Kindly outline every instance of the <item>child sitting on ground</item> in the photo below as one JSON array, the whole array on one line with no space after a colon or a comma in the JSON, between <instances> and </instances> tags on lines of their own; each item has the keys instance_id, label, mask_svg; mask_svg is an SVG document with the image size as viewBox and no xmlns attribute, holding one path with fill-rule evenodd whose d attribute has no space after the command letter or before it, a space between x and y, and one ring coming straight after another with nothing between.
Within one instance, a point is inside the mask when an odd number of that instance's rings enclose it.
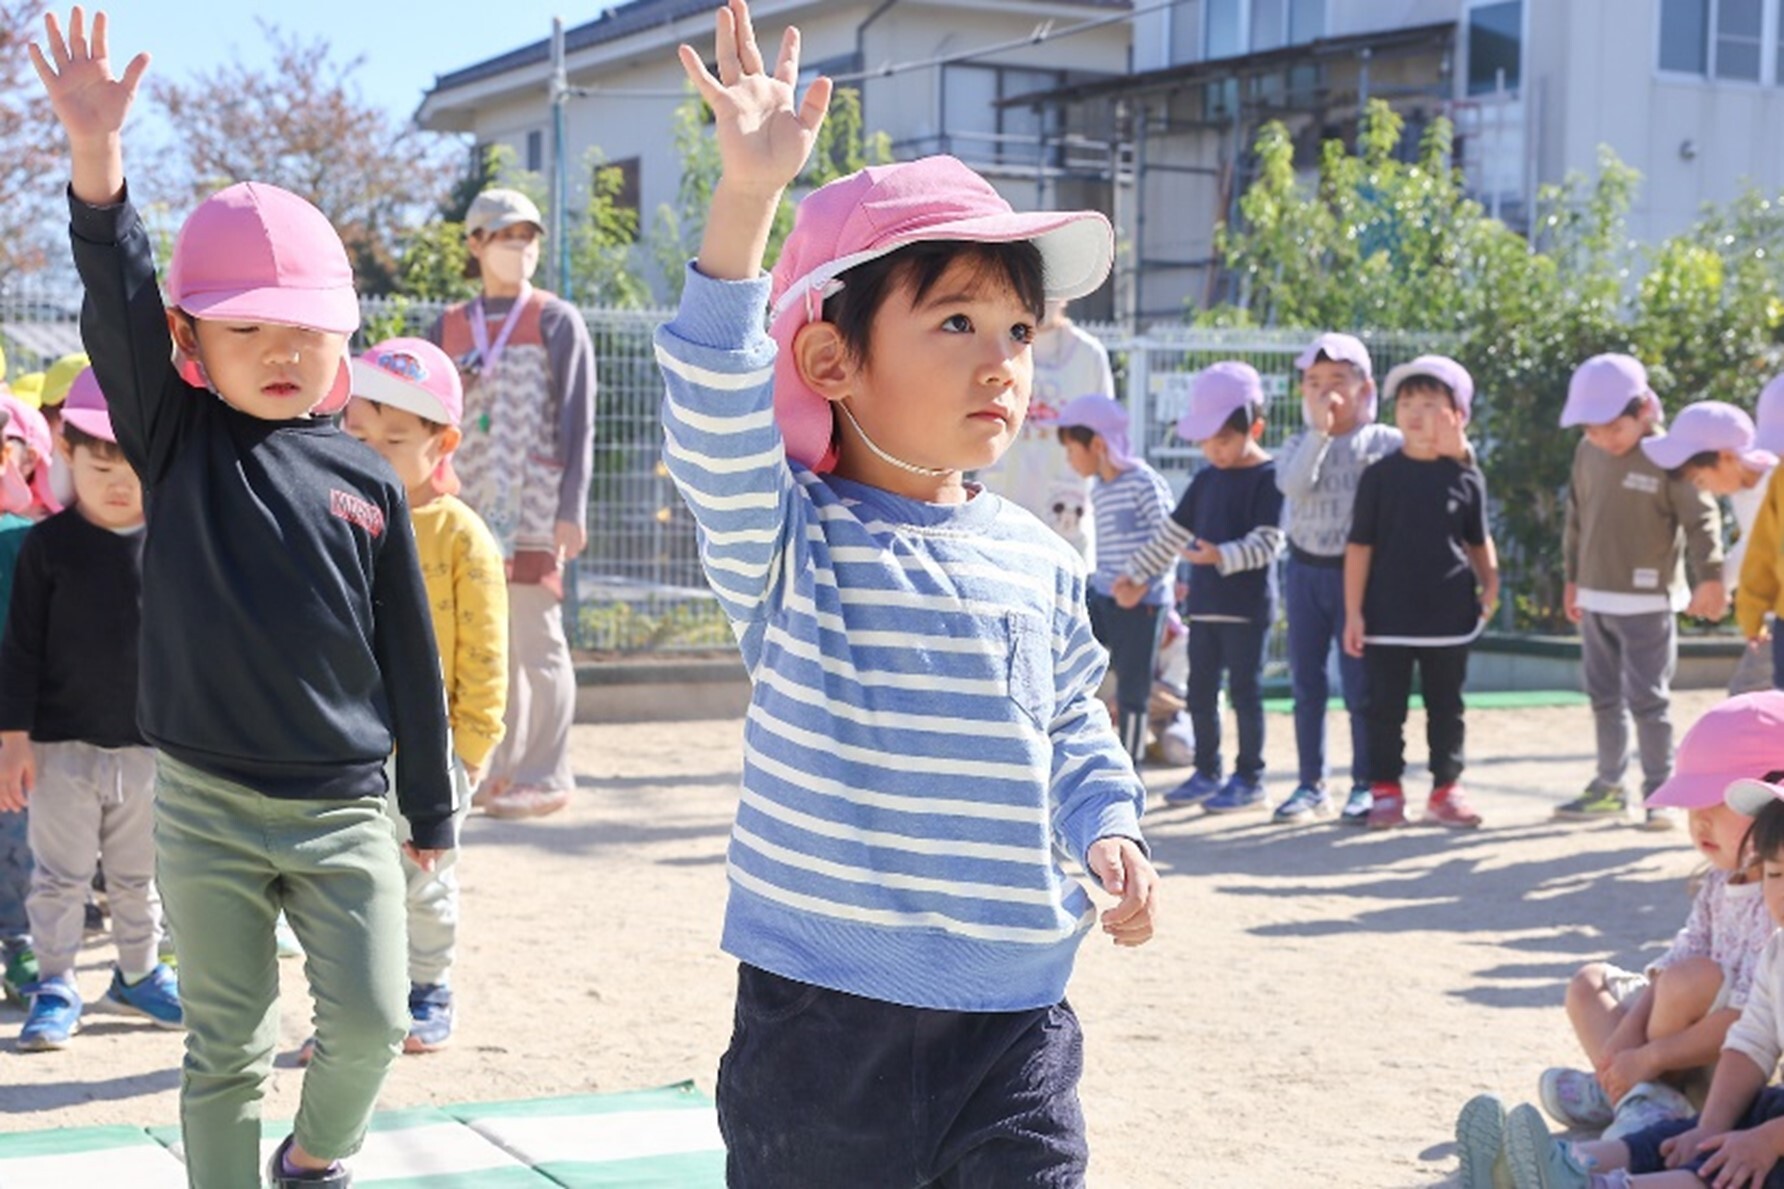
<instances>
[{"instance_id":1,"label":"child sitting on ground","mask_svg":"<svg viewBox=\"0 0 1784 1189\"><path fill-rule=\"evenodd\" d=\"M0 650L0 812L15 813L30 806L29 835L35 866L27 907L40 971L17 1045L23 1052L62 1049L79 1026L84 1004L73 973L96 859L104 862L118 958L105 999L115 1008L169 1029L183 1026L176 977L157 957L162 915L154 881L153 822L155 759L136 722L143 521L141 484L119 449L97 381L89 368L73 384L63 412L61 449L69 466L76 501L29 532L20 556Z\"/></svg>"},{"instance_id":2,"label":"child sitting on ground","mask_svg":"<svg viewBox=\"0 0 1784 1189\"><path fill-rule=\"evenodd\" d=\"M1264 722L1261 688L1265 646L1275 610L1275 559L1280 548L1282 499L1271 458L1260 446L1265 398L1257 371L1243 362L1220 362L1199 373L1192 382L1187 409L1175 428L1179 436L1198 445L1209 465L1198 471L1154 540L1132 557L1116 597L1131 598L1141 583L1172 571L1180 555L1192 563L1187 600L1189 673L1188 702L1195 743L1195 773L1164 797L1171 806L1200 804L1207 812L1224 813L1264 808ZM1237 752L1232 776L1221 784L1220 692L1223 674L1237 726Z\"/></svg>"},{"instance_id":3,"label":"child sitting on ground","mask_svg":"<svg viewBox=\"0 0 1784 1189\"><path fill-rule=\"evenodd\" d=\"M1096 563L1087 600L1091 625L1098 641L1107 649L1116 680L1117 727L1122 743L1137 765L1144 756L1147 740L1148 713L1157 643L1172 590L1168 573L1161 573L1145 583L1134 583L1117 593L1117 585L1134 553L1149 544L1171 510L1171 493L1168 484L1152 467L1129 451L1128 413L1107 394L1086 394L1072 399L1057 413L1057 433L1072 471L1091 480L1091 508L1095 521Z\"/></svg>"},{"instance_id":4,"label":"child sitting on ground","mask_svg":"<svg viewBox=\"0 0 1784 1189\"><path fill-rule=\"evenodd\" d=\"M422 339L396 338L380 343L353 361L353 393L342 428L384 456L406 488L444 676L459 807L453 825L459 828L485 765L502 736L508 681L507 636L507 587L501 550L479 516L458 498L451 457L459 440L464 397L457 368L442 349ZM410 1053L430 1052L447 1045L454 1028L454 1004L449 981L456 943L459 896L455 846L428 871L404 854L407 901L410 1028L403 1047ZM399 842L411 840L407 824L387 800Z\"/></svg>"},{"instance_id":5,"label":"child sitting on ground","mask_svg":"<svg viewBox=\"0 0 1784 1189\"><path fill-rule=\"evenodd\" d=\"M1406 718L1416 666L1425 709L1432 787L1424 822L1463 829L1481 825L1459 783L1464 764L1464 688L1469 648L1496 605L1499 587L1497 559L1487 521L1485 480L1478 468L1463 459L1462 430L1472 415L1473 380L1463 366L1445 356L1426 355L1392 369L1385 384L1403 440L1402 448L1371 465L1359 481L1346 555L1344 648L1367 665L1366 717L1372 803L1366 823L1373 830L1407 825L1403 785Z\"/></svg>"},{"instance_id":6,"label":"child sitting on ground","mask_svg":"<svg viewBox=\"0 0 1784 1189\"><path fill-rule=\"evenodd\" d=\"M1539 1081L1540 1102L1552 1117L1569 1128L1598 1131L1613 1139L1659 1121L1693 1113L1682 1089L1714 1062L1726 1032L1747 1002L1759 953L1774 927L1763 899L1756 857L1740 853L1738 843L1751 823L1723 804L1722 792L1735 778L1769 773L1781 757L1778 741L1784 731L1784 693L1766 691L1730 698L1707 711L1681 739L1673 776L1649 798L1649 804L1685 809L1691 841L1712 867L1699 879L1689 915L1667 951L1638 974L1596 961L1576 972L1566 993L1566 1011L1592 1069L1546 1069Z\"/></svg>"},{"instance_id":7,"label":"child sitting on ground","mask_svg":"<svg viewBox=\"0 0 1784 1189\"><path fill-rule=\"evenodd\" d=\"M734 626L752 682L739 809L729 848L724 948L740 960L733 1039L719 1066L717 1101L730 1185L1081 1184L1089 1155L1077 1090L1083 1039L1063 990L1096 906L1061 860L1077 861L1119 902L1100 921L1118 945L1150 939L1157 882L1138 829L1143 790L1096 694L1107 660L1089 628L1083 559L1033 516L964 479L996 459L1020 430L1030 395L1031 341L1045 298L1084 295L1103 282L1114 254L1111 228L1096 212L1016 213L986 181L950 156L869 168L824 185L802 200L771 279L760 270L781 195L802 170L824 115L831 83L819 77L797 105L798 33L788 30L772 69L762 60L743 0L717 9L716 78L691 46L678 49L686 73L714 113L722 172L676 317L655 335L664 381L665 462L698 523L706 577Z\"/></svg>"}]
</instances>

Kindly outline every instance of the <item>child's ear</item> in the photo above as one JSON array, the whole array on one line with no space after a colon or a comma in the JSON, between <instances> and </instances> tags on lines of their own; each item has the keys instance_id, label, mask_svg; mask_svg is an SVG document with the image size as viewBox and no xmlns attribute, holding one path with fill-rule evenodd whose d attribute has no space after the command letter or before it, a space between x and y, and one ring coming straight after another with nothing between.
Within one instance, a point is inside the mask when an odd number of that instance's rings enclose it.
<instances>
[{"instance_id":1,"label":"child's ear","mask_svg":"<svg viewBox=\"0 0 1784 1189\"><path fill-rule=\"evenodd\" d=\"M819 321L808 323L797 331L791 345L794 360L799 376L812 390L829 401L839 401L851 395L857 364L834 323Z\"/></svg>"},{"instance_id":2,"label":"child's ear","mask_svg":"<svg viewBox=\"0 0 1784 1189\"><path fill-rule=\"evenodd\" d=\"M1266 429L1266 420L1260 417L1253 422L1250 428L1248 436L1252 441L1260 441Z\"/></svg>"},{"instance_id":3,"label":"child's ear","mask_svg":"<svg viewBox=\"0 0 1784 1189\"><path fill-rule=\"evenodd\" d=\"M443 457L452 455L459 447L462 441L462 432L459 427L451 426L446 426L439 431L436 440L440 452Z\"/></svg>"},{"instance_id":4,"label":"child's ear","mask_svg":"<svg viewBox=\"0 0 1784 1189\"><path fill-rule=\"evenodd\" d=\"M200 356L195 324L189 315L178 309L168 309L165 314L170 333L175 345L183 355L195 360Z\"/></svg>"}]
</instances>

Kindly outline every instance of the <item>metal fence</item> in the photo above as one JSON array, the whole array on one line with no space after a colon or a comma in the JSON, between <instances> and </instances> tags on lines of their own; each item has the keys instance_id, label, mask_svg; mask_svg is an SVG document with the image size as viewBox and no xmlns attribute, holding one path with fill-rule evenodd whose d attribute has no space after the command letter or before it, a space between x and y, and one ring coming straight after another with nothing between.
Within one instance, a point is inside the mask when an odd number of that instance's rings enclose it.
<instances>
[{"instance_id":1,"label":"metal fence","mask_svg":"<svg viewBox=\"0 0 1784 1189\"><path fill-rule=\"evenodd\" d=\"M669 312L584 308L597 355L599 391L589 517L590 546L570 570L565 622L575 648L597 653L626 654L730 649L734 640L701 574L693 520L675 491L662 462L659 408L663 387L652 350L651 331ZM1107 347L1135 427L1134 443L1179 492L1202 462L1199 451L1173 434L1195 372L1218 360L1240 359L1257 367L1269 396L1266 447L1278 447L1301 423L1295 358L1312 336L1309 332L1156 328L1135 336L1107 326L1090 326ZM15 282L0 293L0 342L12 377L41 367L60 354L80 349L77 294L65 289L28 289ZM441 307L395 299L367 299L363 304L367 334L420 333L432 324ZM1436 346L1422 335L1364 335L1380 375L1393 365ZM1270 648L1270 666L1279 675L1284 656L1279 624Z\"/></svg>"}]
</instances>

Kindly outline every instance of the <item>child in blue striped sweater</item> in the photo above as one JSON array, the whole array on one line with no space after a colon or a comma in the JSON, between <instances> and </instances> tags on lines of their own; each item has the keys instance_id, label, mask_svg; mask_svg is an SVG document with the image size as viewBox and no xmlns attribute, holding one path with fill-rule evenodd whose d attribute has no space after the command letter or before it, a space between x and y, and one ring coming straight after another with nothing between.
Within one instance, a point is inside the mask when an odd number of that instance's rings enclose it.
<instances>
[{"instance_id":1,"label":"child in blue striped sweater","mask_svg":"<svg viewBox=\"0 0 1784 1189\"><path fill-rule=\"evenodd\" d=\"M1134 554L1149 544L1170 513L1173 498L1168 483L1144 461L1129 452L1127 412L1108 394L1086 394L1069 401L1060 411L1055 425L1069 464L1076 473L1092 480L1091 506L1095 522L1096 569L1091 578L1088 606L1093 633L1108 651L1115 675L1118 728L1123 745L1137 765L1144 754L1153 674L1163 616L1172 596L1167 573L1160 572L1117 601L1114 588Z\"/></svg>"},{"instance_id":2,"label":"child in blue striped sweater","mask_svg":"<svg viewBox=\"0 0 1784 1189\"><path fill-rule=\"evenodd\" d=\"M796 105L798 34L789 29L770 73L740 0L718 10L717 78L685 44L681 62L714 114L723 170L676 319L658 330L667 466L698 522L708 580L732 621L752 680L741 796L728 854L729 893L722 946L740 961L733 1039L719 1066L718 1101L731 1185L1081 1184L1088 1157L1077 1092L1082 1036L1063 994L1078 943L1099 914L1061 859L1079 861L1118 902L1100 920L1117 945L1138 945L1151 937L1157 882L1137 826L1143 791L1095 693L1106 663L1087 622L1085 569L1073 550L1031 515L963 479L996 459L1022 425L1033 371L1029 344L1044 298L1083 295L1105 279L1114 246L1107 220L1092 213L1015 214L987 183L950 157L868 169L822 187L803 201L771 281L760 270L779 198L806 162L831 89L820 77Z\"/></svg>"}]
</instances>

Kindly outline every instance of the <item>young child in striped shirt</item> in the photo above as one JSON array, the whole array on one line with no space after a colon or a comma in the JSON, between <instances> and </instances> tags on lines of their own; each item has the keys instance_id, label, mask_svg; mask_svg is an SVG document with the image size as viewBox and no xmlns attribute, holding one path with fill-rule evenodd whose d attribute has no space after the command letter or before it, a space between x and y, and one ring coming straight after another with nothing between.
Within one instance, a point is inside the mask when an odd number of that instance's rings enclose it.
<instances>
[{"instance_id":1,"label":"young child in striped shirt","mask_svg":"<svg viewBox=\"0 0 1784 1189\"><path fill-rule=\"evenodd\" d=\"M1022 426L1032 379L1031 339L1045 299L1084 295L1106 278L1114 246L1108 221L1093 212L1016 214L988 183L951 157L870 168L819 188L802 202L771 279L760 272L776 208L810 153L832 86L820 77L797 104L798 33L788 29L772 72L762 59L742 0L717 10L716 78L692 47L679 47L684 69L714 113L723 170L676 318L657 331L667 466L698 522L707 579L733 623L753 686L745 733L741 799L729 849L724 949L741 961L732 1041L720 1064L717 1099L731 1186L974 1183L1080 1185L1089 1156L1077 1094L1082 1037L1064 991L1078 943L1099 916L1085 888L1060 865L1072 858L1120 901L1100 918L1117 945L1139 945L1152 935L1157 881L1137 825L1144 792L1095 692L1107 662L1090 629L1082 559L1036 518L963 478L997 459Z\"/></svg>"},{"instance_id":2,"label":"young child in striped shirt","mask_svg":"<svg viewBox=\"0 0 1784 1189\"><path fill-rule=\"evenodd\" d=\"M1069 401L1058 414L1057 433L1073 471L1092 480L1091 508L1095 521L1096 569L1091 578L1088 606L1093 632L1109 653L1116 680L1117 724L1122 743L1137 765L1145 751L1152 680L1164 610L1170 605L1171 589L1168 570L1137 584L1118 602L1114 588L1135 553L1149 544L1170 513L1172 497L1168 483L1144 461L1130 453L1127 412L1107 394L1086 394Z\"/></svg>"}]
</instances>

